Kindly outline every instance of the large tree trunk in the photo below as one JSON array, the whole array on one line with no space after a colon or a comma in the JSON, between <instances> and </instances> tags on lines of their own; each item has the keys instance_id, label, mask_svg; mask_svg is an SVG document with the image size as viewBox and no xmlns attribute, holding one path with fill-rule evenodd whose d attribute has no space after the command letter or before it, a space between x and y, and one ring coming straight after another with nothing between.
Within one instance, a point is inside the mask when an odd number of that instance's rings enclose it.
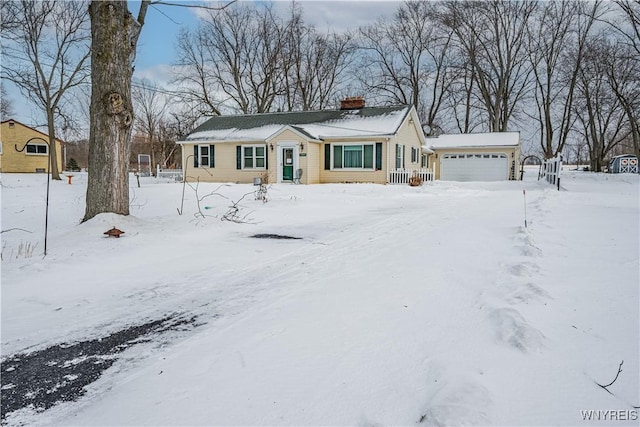
<instances>
[{"instance_id":1,"label":"large tree trunk","mask_svg":"<svg viewBox=\"0 0 640 427\"><path fill-rule=\"evenodd\" d=\"M84 222L101 213L110 212L123 215L129 215L129 163L133 117L133 110L131 96L132 63L141 26L133 17L128 10L126 1L107 1L93 0L90 5L92 37L91 69L92 89L90 110L89 173Z\"/></svg>"},{"instance_id":2,"label":"large tree trunk","mask_svg":"<svg viewBox=\"0 0 640 427\"><path fill-rule=\"evenodd\" d=\"M57 146L55 134L54 121L53 111L47 107L47 118L49 142L50 158L50 165L49 165L51 177L54 180L61 180L61 179L58 167L57 150L56 148Z\"/></svg>"}]
</instances>

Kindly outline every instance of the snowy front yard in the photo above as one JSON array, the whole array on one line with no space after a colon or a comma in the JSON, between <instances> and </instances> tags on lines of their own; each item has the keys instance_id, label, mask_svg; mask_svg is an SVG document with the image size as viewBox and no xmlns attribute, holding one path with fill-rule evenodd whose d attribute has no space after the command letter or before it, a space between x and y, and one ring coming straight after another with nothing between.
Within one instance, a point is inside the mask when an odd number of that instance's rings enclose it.
<instances>
[{"instance_id":1,"label":"snowy front yard","mask_svg":"<svg viewBox=\"0 0 640 427\"><path fill-rule=\"evenodd\" d=\"M86 176L75 176L72 185L52 181L47 256L42 258L46 176L2 174L2 357L42 349L55 344L99 338L117 331L174 314L197 317L200 327L128 348L77 402L65 402L43 412L23 408L3 420L8 425L457 425L587 425L584 411L616 411L616 425L637 425L639 394L639 176L566 172L560 193L548 184L535 181L535 171L522 182L480 183L435 182L418 188L367 184L294 186L272 185L268 204L247 197L242 204L249 223L237 224L214 218L225 213L230 201L213 196L200 203L206 218L197 218L196 194L187 187L183 216L178 215L183 185L143 179L139 189L132 179L132 216L101 215L82 225ZM218 191L235 200L255 187L231 184ZM292 236L300 240L254 239L259 232ZM126 233L119 239L104 237L103 232L115 226ZM608 392L597 385L612 382L623 359L622 372ZM197 194L204 195L218 185L201 184ZM523 188L526 192L528 228L524 227Z\"/></svg>"}]
</instances>

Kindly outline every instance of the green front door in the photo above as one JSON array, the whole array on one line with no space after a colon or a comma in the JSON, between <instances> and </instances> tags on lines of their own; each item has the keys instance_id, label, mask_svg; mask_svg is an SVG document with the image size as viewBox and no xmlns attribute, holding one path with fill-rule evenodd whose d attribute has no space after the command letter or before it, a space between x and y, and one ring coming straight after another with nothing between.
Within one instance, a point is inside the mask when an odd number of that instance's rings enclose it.
<instances>
[{"instance_id":1,"label":"green front door","mask_svg":"<svg viewBox=\"0 0 640 427\"><path fill-rule=\"evenodd\" d=\"M293 148L283 148L283 168L282 175L284 181L292 181L293 179L294 164L293 163Z\"/></svg>"}]
</instances>

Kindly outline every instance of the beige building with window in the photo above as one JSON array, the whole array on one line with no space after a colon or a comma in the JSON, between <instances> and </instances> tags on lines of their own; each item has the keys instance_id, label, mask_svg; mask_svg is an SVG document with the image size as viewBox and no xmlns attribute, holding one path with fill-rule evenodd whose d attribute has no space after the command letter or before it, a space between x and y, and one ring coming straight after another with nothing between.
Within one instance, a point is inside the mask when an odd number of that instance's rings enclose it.
<instances>
[{"instance_id":1,"label":"beige building with window","mask_svg":"<svg viewBox=\"0 0 640 427\"><path fill-rule=\"evenodd\" d=\"M250 183L256 178L266 175L270 183L293 182L306 184L358 182L388 183L392 174L402 173L409 174L421 168L429 149L424 147L425 140L418 116L413 106L365 107L363 98L356 97L343 100L340 110L308 111L213 117L190 133L181 144L183 148L182 162L187 180Z\"/></svg>"},{"instance_id":2,"label":"beige building with window","mask_svg":"<svg viewBox=\"0 0 640 427\"><path fill-rule=\"evenodd\" d=\"M12 119L1 121L0 128L0 172L5 173L46 173L48 170L49 152L49 148L47 143L49 139L46 134ZM64 142L57 139L56 149L58 170L62 171L62 147ZM17 151L16 146L18 150L25 148L21 151Z\"/></svg>"}]
</instances>

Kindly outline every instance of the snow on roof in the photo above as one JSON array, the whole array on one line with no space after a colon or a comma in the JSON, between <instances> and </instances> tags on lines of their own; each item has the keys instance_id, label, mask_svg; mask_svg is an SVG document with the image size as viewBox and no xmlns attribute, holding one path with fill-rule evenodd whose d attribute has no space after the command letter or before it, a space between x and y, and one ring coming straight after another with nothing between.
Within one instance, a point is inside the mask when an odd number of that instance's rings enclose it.
<instances>
[{"instance_id":1,"label":"snow on roof","mask_svg":"<svg viewBox=\"0 0 640 427\"><path fill-rule=\"evenodd\" d=\"M330 121L322 123L315 123L296 126L303 129L309 134L314 136L318 139L323 139L335 137L349 137L367 135L391 135L395 133L400 126L405 115L406 111L400 110L382 115L371 117L349 116L341 120Z\"/></svg>"},{"instance_id":2,"label":"snow on roof","mask_svg":"<svg viewBox=\"0 0 640 427\"><path fill-rule=\"evenodd\" d=\"M519 132L492 132L488 133L457 134L441 135L436 138L427 138L427 146L433 149L460 148L491 147L518 146L520 142L520 137Z\"/></svg>"},{"instance_id":3,"label":"snow on roof","mask_svg":"<svg viewBox=\"0 0 640 427\"><path fill-rule=\"evenodd\" d=\"M186 138L188 141L193 140L204 140L227 141L261 141L266 139L281 129L283 125L267 125L259 127L246 129L231 128L210 130L192 133Z\"/></svg>"},{"instance_id":4,"label":"snow on roof","mask_svg":"<svg viewBox=\"0 0 640 427\"><path fill-rule=\"evenodd\" d=\"M332 110L305 112L279 113L236 116L225 116L213 118L194 130L185 140L189 141L206 140L217 141L266 140L284 127L290 126L314 139L322 140L327 138L390 135L395 134L410 110L409 105L396 107L383 107L365 108L357 110Z\"/></svg>"}]
</instances>

